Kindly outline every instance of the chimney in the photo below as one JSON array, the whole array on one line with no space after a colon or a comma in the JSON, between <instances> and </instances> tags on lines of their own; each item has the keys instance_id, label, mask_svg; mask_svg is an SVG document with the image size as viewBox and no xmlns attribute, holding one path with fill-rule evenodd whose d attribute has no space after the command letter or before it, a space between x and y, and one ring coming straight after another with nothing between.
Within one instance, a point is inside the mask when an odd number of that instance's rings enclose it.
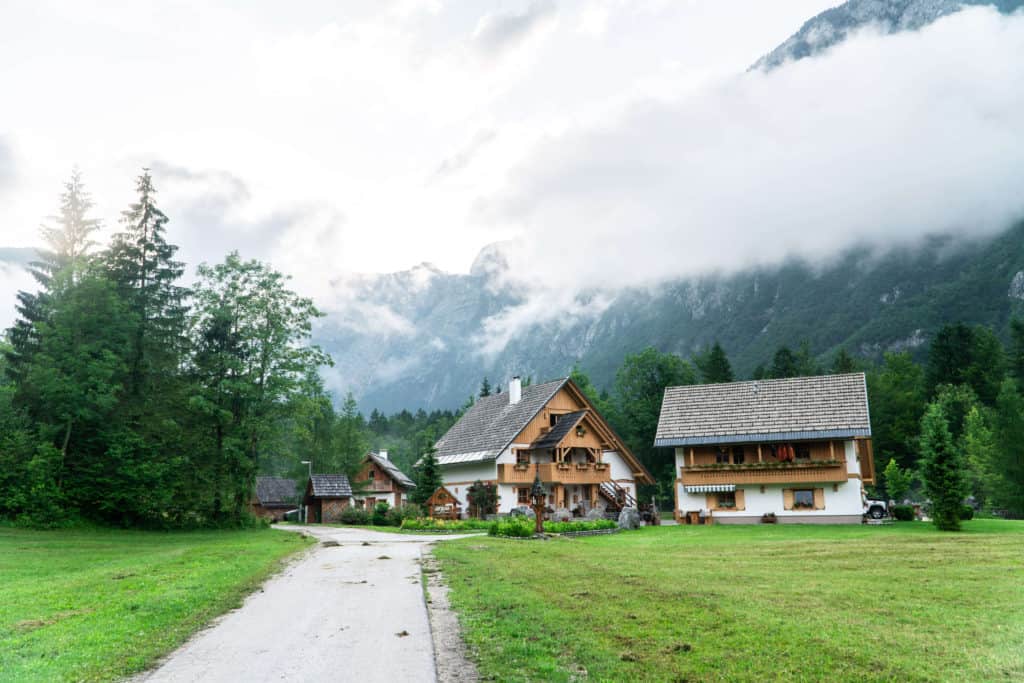
<instances>
[{"instance_id":1,"label":"chimney","mask_svg":"<svg viewBox=\"0 0 1024 683\"><path fill-rule=\"evenodd\" d=\"M386 450L379 450L378 452L378 456L384 460L388 460L388 451Z\"/></svg>"},{"instance_id":2,"label":"chimney","mask_svg":"<svg viewBox=\"0 0 1024 683\"><path fill-rule=\"evenodd\" d=\"M522 390L520 376L514 376L509 383L508 392L510 405L520 403Z\"/></svg>"}]
</instances>

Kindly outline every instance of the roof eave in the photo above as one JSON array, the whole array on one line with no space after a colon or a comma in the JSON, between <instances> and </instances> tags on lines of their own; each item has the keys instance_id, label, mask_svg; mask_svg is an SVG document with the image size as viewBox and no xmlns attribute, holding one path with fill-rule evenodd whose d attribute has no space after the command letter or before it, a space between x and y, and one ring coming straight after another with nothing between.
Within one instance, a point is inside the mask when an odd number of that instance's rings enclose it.
<instances>
[{"instance_id":1,"label":"roof eave","mask_svg":"<svg viewBox=\"0 0 1024 683\"><path fill-rule=\"evenodd\" d=\"M867 437L871 437L871 428L856 428L837 430L814 430L767 433L716 435L710 435L690 437L671 437L655 438L654 447L696 446L700 445L766 442Z\"/></svg>"}]
</instances>

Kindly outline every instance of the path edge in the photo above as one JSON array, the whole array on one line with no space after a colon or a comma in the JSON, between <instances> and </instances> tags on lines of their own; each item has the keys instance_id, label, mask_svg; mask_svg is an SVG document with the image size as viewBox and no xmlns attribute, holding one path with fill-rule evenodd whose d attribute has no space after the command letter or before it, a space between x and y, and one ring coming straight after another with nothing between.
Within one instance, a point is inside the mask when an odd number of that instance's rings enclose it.
<instances>
[{"instance_id":1,"label":"path edge","mask_svg":"<svg viewBox=\"0 0 1024 683\"><path fill-rule=\"evenodd\" d=\"M423 590L423 598L427 612L431 639L433 645L435 678L438 683L452 683L475 682L480 680L476 666L469 657L469 652L462 635L461 625L456 614L451 608L448 596L449 590L447 585L444 581L439 562L433 554L433 543L424 545L420 552L421 579Z\"/></svg>"}]
</instances>

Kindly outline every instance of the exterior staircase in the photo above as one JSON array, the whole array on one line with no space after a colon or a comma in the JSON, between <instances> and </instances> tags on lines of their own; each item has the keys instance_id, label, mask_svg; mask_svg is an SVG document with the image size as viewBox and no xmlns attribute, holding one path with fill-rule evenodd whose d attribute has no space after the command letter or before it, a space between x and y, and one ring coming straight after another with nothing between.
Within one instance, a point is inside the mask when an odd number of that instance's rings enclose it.
<instances>
[{"instance_id":1,"label":"exterior staircase","mask_svg":"<svg viewBox=\"0 0 1024 683\"><path fill-rule=\"evenodd\" d=\"M638 504L635 498L631 495L629 491L620 486L615 481L606 481L599 484L599 494L606 500L605 516L610 519L617 519L619 514L624 507L631 507L638 508Z\"/></svg>"}]
</instances>

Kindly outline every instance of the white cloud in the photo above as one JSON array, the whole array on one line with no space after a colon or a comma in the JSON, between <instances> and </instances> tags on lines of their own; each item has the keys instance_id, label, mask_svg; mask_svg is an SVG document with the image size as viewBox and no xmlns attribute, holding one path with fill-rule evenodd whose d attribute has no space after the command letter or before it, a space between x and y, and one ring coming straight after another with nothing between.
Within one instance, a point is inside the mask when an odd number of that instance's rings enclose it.
<instances>
[{"instance_id":1,"label":"white cloud","mask_svg":"<svg viewBox=\"0 0 1024 683\"><path fill-rule=\"evenodd\" d=\"M478 21L472 36L474 45L483 53L490 56L496 56L524 42L556 14L556 8L552 0L535 0L521 9L512 11L500 10L484 14Z\"/></svg>"},{"instance_id":2,"label":"white cloud","mask_svg":"<svg viewBox=\"0 0 1024 683\"><path fill-rule=\"evenodd\" d=\"M7 328L17 317L16 308L17 302L15 294L19 291L34 291L38 288L36 282L25 268L17 264L0 262L0 291L7 294L0 297L0 328Z\"/></svg>"},{"instance_id":3,"label":"white cloud","mask_svg":"<svg viewBox=\"0 0 1024 683\"><path fill-rule=\"evenodd\" d=\"M753 72L732 76L676 100L639 102L618 120L546 139L515 172L509 186L482 203L481 213L496 224L522 231L509 256L511 270L535 287L540 280L548 290L618 287L778 261L793 254L817 260L858 242L885 245L911 242L933 232L951 232L967 236L986 235L1023 216L1024 136L1024 15L1004 16L987 9L967 9L918 32L887 36L864 30L822 57L794 62L769 73Z\"/></svg>"}]
</instances>

